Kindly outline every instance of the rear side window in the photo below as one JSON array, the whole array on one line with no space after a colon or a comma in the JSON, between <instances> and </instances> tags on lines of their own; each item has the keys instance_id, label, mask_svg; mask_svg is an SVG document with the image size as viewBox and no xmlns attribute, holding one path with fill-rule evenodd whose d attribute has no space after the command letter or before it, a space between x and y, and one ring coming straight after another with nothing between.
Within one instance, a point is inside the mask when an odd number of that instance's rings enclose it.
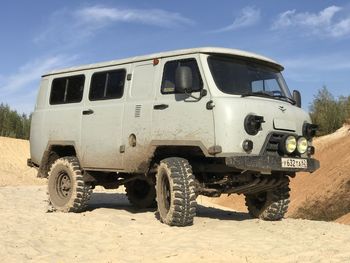
<instances>
[{"instance_id":1,"label":"rear side window","mask_svg":"<svg viewBox=\"0 0 350 263\"><path fill-rule=\"evenodd\" d=\"M175 81L176 69L181 66L186 66L191 68L192 72L193 83L193 87L192 87L194 91L198 91L202 89L203 87L203 83L196 60L194 59L185 59L183 60L178 60L170 61L165 64L164 69L161 89L161 93L164 94L171 94L176 93L175 85Z\"/></svg>"},{"instance_id":2,"label":"rear side window","mask_svg":"<svg viewBox=\"0 0 350 263\"><path fill-rule=\"evenodd\" d=\"M121 98L123 95L125 81L126 71L123 69L119 70L104 72L94 73L92 77L89 95L89 100L93 101L96 100L114 99Z\"/></svg>"},{"instance_id":3,"label":"rear side window","mask_svg":"<svg viewBox=\"0 0 350 263\"><path fill-rule=\"evenodd\" d=\"M77 75L79 76L74 76L59 78L54 79L52 83L50 98L50 104L53 105L57 104L76 103L80 102L82 99L84 87L85 77L84 75Z\"/></svg>"}]
</instances>

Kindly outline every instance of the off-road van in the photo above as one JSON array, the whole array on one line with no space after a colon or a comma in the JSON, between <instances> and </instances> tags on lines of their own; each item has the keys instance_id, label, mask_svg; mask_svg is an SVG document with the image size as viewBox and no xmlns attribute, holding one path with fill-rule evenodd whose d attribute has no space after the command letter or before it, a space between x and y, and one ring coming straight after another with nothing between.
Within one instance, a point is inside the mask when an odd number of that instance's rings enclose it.
<instances>
[{"instance_id":1,"label":"off-road van","mask_svg":"<svg viewBox=\"0 0 350 263\"><path fill-rule=\"evenodd\" d=\"M319 162L312 158L314 148L311 143L317 127L311 123L310 117L301 107L301 97L298 91L290 92L281 74L283 67L271 59L255 54L239 50L219 48L195 48L161 53L65 69L45 74L42 78L32 121L30 138L31 154L28 165L37 167L39 176L48 178L49 201L54 210L66 212L78 212L84 209L94 187L99 184L107 188L116 188L124 184L130 202L140 208L157 206L160 219L164 224L182 226L192 224L196 211L196 199L199 194L218 198L222 193L244 194L249 212L252 216L266 220L280 220L286 212L289 200L289 178L301 171L314 172L319 166Z\"/></svg>"}]
</instances>

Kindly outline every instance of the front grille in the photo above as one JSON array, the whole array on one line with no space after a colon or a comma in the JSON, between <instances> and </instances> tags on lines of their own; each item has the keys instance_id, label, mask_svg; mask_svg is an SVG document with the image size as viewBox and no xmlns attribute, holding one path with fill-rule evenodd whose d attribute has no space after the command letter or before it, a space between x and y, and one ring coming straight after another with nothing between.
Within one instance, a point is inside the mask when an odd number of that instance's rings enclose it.
<instances>
[{"instance_id":1,"label":"front grille","mask_svg":"<svg viewBox=\"0 0 350 263\"><path fill-rule=\"evenodd\" d=\"M273 133L268 136L267 141L265 144L265 153L269 155L274 155L278 154L279 156L279 145L282 139L285 134L281 133Z\"/></svg>"},{"instance_id":2,"label":"front grille","mask_svg":"<svg viewBox=\"0 0 350 263\"><path fill-rule=\"evenodd\" d=\"M285 154L279 150L279 145L285 135L287 135L290 133L271 133L268 135L261 153L264 154L268 155L272 155L277 156L275 155L281 156L285 156ZM290 155L287 156L291 157L295 157L299 155L298 154L296 150L295 152Z\"/></svg>"}]
</instances>

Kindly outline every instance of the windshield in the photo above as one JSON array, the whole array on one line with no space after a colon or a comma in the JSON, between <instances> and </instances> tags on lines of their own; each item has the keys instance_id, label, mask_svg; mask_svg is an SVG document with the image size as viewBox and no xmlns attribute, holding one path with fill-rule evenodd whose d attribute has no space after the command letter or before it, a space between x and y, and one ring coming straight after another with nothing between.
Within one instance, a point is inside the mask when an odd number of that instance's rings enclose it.
<instances>
[{"instance_id":1,"label":"windshield","mask_svg":"<svg viewBox=\"0 0 350 263\"><path fill-rule=\"evenodd\" d=\"M261 96L274 98L293 102L292 97L284 80L282 75L279 71L264 65L235 58L216 56L210 56L208 59L210 69L215 82L220 91L229 94L248 96Z\"/></svg>"}]
</instances>

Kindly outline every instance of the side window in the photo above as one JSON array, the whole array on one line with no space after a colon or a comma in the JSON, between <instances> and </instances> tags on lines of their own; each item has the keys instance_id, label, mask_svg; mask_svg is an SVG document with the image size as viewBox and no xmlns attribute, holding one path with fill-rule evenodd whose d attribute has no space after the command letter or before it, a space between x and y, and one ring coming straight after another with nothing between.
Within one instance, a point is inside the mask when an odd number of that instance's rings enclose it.
<instances>
[{"instance_id":1,"label":"side window","mask_svg":"<svg viewBox=\"0 0 350 263\"><path fill-rule=\"evenodd\" d=\"M123 95L125 81L126 73L127 72L123 69L118 70L103 72L93 73L92 77L89 95L89 100L93 101L96 100L101 100L121 98Z\"/></svg>"},{"instance_id":2,"label":"side window","mask_svg":"<svg viewBox=\"0 0 350 263\"><path fill-rule=\"evenodd\" d=\"M194 91L198 91L202 89L203 87L203 83L196 60L194 59L185 59L183 60L177 60L166 62L165 66L164 67L163 75L161 89L161 93L164 94L172 94L177 93L175 87L175 79L176 69L181 66L185 66L190 67L192 71L193 83L193 89Z\"/></svg>"},{"instance_id":3,"label":"side window","mask_svg":"<svg viewBox=\"0 0 350 263\"><path fill-rule=\"evenodd\" d=\"M76 103L80 102L82 99L84 87L85 77L84 75L77 75L79 76L74 76L59 78L54 79L52 83L50 97L50 104L53 105L57 104Z\"/></svg>"}]
</instances>

